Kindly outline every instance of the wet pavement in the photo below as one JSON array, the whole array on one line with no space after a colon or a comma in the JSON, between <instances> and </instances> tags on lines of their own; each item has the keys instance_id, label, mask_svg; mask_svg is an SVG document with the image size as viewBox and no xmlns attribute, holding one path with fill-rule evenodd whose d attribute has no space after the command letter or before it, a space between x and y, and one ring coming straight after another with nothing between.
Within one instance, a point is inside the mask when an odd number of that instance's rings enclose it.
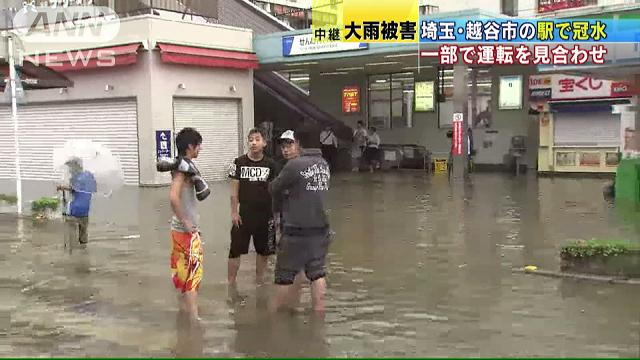
<instances>
[{"instance_id":1,"label":"wet pavement","mask_svg":"<svg viewBox=\"0 0 640 360\"><path fill-rule=\"evenodd\" d=\"M188 326L177 314L176 298L169 278L168 189L126 189L111 199L97 199L90 230L90 247L70 255L64 252L61 221L35 222L0 214L0 356L146 356L302 356L306 357L383 356L412 357L479 356L640 357L640 287L549 278L513 273L512 268L532 264L547 269L558 269L558 246L569 239L598 237L640 240L640 217L635 210L614 208L602 200L602 180L519 177L497 174L475 174L471 183L449 185L446 178L410 172L390 174L347 174L334 177L330 197L330 215L335 236L328 261L329 273L328 310L324 321L307 312L269 316L264 307L274 288L253 286L254 255L244 258L238 283L247 301L236 305L227 303L226 268L230 223L227 185L213 184L214 196L200 206L205 252L205 272L200 297L201 327ZM310 303L308 287L303 293L303 305Z\"/></svg>"}]
</instances>

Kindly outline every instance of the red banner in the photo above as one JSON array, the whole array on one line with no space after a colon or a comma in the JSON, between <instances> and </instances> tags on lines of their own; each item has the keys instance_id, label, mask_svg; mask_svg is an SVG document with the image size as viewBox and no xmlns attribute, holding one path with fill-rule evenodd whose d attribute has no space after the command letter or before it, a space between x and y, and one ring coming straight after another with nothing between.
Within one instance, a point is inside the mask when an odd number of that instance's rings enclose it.
<instances>
[{"instance_id":1,"label":"red banner","mask_svg":"<svg viewBox=\"0 0 640 360\"><path fill-rule=\"evenodd\" d=\"M360 97L360 91L359 87L355 86L349 86L343 88L342 95L342 107L343 113L359 113Z\"/></svg>"},{"instance_id":2,"label":"red banner","mask_svg":"<svg viewBox=\"0 0 640 360\"><path fill-rule=\"evenodd\" d=\"M453 147L452 152L454 156L459 156L463 154L463 145L462 141L463 137L463 121L457 121L456 122L454 118L453 127Z\"/></svg>"}]
</instances>

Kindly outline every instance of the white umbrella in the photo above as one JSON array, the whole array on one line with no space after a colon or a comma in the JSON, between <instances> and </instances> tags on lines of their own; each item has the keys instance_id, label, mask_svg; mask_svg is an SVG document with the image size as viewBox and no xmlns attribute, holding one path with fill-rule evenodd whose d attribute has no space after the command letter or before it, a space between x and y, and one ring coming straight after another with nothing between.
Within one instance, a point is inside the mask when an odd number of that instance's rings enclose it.
<instances>
[{"instance_id":1,"label":"white umbrella","mask_svg":"<svg viewBox=\"0 0 640 360\"><path fill-rule=\"evenodd\" d=\"M82 170L91 173L95 180L95 184L94 188L88 188L84 191L92 192L96 192L105 196L110 196L112 192L118 190L124 183L124 174L119 159L107 148L101 144L88 140L70 140L65 143L64 147L54 149L53 156L53 165L55 171L62 172L64 181L69 179L69 169L67 165L70 160L79 160Z\"/></svg>"}]
</instances>

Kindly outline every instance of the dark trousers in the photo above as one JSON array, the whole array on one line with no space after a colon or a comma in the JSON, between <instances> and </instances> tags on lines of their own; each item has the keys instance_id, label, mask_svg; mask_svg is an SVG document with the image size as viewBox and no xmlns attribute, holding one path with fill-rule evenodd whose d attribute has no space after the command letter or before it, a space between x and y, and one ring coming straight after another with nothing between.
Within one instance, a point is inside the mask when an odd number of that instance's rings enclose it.
<instances>
[{"instance_id":1,"label":"dark trousers","mask_svg":"<svg viewBox=\"0 0 640 360\"><path fill-rule=\"evenodd\" d=\"M335 165L335 162L337 154L337 149L335 146L331 145L322 145L321 148L322 154L324 159L326 160L330 167L330 169L333 169Z\"/></svg>"}]
</instances>

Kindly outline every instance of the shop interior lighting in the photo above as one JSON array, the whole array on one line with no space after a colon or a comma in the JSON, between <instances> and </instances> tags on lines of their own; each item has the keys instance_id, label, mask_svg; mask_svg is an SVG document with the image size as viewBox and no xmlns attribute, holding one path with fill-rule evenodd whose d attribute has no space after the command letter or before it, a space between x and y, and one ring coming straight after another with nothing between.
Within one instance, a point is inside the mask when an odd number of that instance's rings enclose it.
<instances>
[{"instance_id":1,"label":"shop interior lighting","mask_svg":"<svg viewBox=\"0 0 640 360\"><path fill-rule=\"evenodd\" d=\"M415 53L411 53L409 54L400 54L386 55L385 58L393 58L410 57L416 57L420 54Z\"/></svg>"},{"instance_id":2,"label":"shop interior lighting","mask_svg":"<svg viewBox=\"0 0 640 360\"><path fill-rule=\"evenodd\" d=\"M340 75L346 75L349 73L347 72L341 72L337 71L335 72L328 72L320 73L321 76Z\"/></svg>"},{"instance_id":3,"label":"shop interior lighting","mask_svg":"<svg viewBox=\"0 0 640 360\"><path fill-rule=\"evenodd\" d=\"M364 67L348 67L344 68L338 68L335 70L340 71L347 71L360 70L364 70Z\"/></svg>"},{"instance_id":4,"label":"shop interior lighting","mask_svg":"<svg viewBox=\"0 0 640 360\"><path fill-rule=\"evenodd\" d=\"M369 66L375 66L388 65L392 65L400 63L398 62L380 62L378 63L369 63L364 65Z\"/></svg>"},{"instance_id":5,"label":"shop interior lighting","mask_svg":"<svg viewBox=\"0 0 640 360\"><path fill-rule=\"evenodd\" d=\"M316 65L319 63L317 62L303 62L301 63L297 63L285 64L285 66L299 66L312 65Z\"/></svg>"}]
</instances>

